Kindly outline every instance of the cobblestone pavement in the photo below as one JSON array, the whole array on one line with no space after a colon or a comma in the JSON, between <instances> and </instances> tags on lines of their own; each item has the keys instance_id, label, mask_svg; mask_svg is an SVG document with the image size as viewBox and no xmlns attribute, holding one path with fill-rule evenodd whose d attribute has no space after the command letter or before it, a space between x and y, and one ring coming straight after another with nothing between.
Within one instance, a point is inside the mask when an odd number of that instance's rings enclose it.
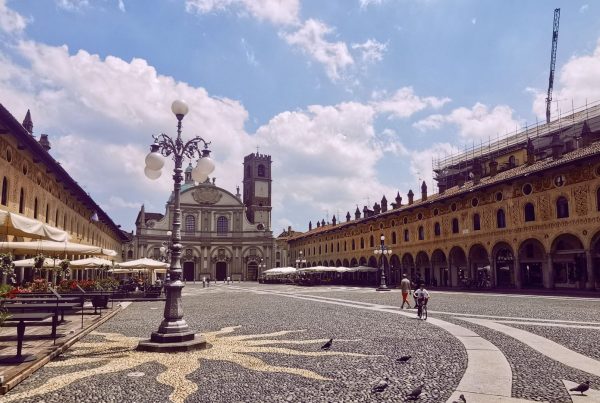
<instances>
[{"instance_id":1,"label":"cobblestone pavement","mask_svg":"<svg viewBox=\"0 0 600 403\"><path fill-rule=\"evenodd\" d=\"M445 292L432 292L428 321L417 320L415 310L400 310L401 297L398 291L379 293L367 288L349 287L297 287L289 285L261 285L254 283L236 283L232 285L214 284L205 289L199 284L188 284L184 290L185 319L194 330L206 336L211 349L175 354L140 353L134 350L137 341L157 329L162 317L163 302L134 303L0 399L0 402L348 402L402 402L416 386L424 385L419 402L450 402L463 392L469 402L537 401L572 402L563 381L581 382L589 379L592 389L600 389L600 299L587 299ZM372 393L370 388L386 377L390 386L382 393ZM332 350L324 353L319 347L330 338L334 338ZM405 365L396 361L402 354L413 356ZM591 391L589 402L595 401L596 391Z\"/></svg>"}]
</instances>

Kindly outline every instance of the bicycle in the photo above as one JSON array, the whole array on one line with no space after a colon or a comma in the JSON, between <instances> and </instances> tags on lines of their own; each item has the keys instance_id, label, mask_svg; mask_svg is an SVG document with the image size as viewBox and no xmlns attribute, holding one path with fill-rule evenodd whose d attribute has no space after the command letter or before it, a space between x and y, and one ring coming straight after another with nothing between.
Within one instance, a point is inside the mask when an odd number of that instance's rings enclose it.
<instances>
[{"instance_id":1,"label":"bicycle","mask_svg":"<svg viewBox=\"0 0 600 403\"><path fill-rule=\"evenodd\" d=\"M425 304L423 303L423 299L419 299L418 301L417 308L418 311L417 314L419 318L420 319L427 320L427 304Z\"/></svg>"}]
</instances>

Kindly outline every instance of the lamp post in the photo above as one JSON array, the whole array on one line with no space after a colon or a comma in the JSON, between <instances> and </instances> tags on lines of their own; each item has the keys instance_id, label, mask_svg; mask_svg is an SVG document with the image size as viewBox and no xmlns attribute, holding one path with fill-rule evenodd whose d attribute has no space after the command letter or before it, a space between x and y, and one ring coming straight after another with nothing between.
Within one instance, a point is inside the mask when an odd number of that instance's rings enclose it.
<instances>
[{"instance_id":1,"label":"lamp post","mask_svg":"<svg viewBox=\"0 0 600 403\"><path fill-rule=\"evenodd\" d=\"M184 285L181 280L182 275L181 260L181 219L180 196L181 183L183 179L182 170L182 163L184 158L198 158L196 167L192 171L192 177L196 182L203 183L214 169L214 164L210 157L209 142L198 136L184 143L181 137L182 120L189 110L185 101L177 100L172 103L171 108L178 121L177 130L177 137L173 139L165 134L154 136L154 143L150 146L151 151L146 157L145 175L150 179L156 179L160 176L164 161L163 157L171 156L174 161L174 202L172 232L170 247L170 267L168 271L170 279L165 285L166 301L164 311L164 318L157 331L152 333L150 340L141 341L138 345L138 350L145 351L161 352L184 351L205 347L206 342L203 337L196 337L183 318L183 308L181 295ZM200 149L201 143L205 148Z\"/></svg>"},{"instance_id":2,"label":"lamp post","mask_svg":"<svg viewBox=\"0 0 600 403\"><path fill-rule=\"evenodd\" d=\"M306 259L303 259L303 251L299 251L299 258L295 260L297 269L302 267L303 266L301 265L306 263Z\"/></svg>"},{"instance_id":3,"label":"lamp post","mask_svg":"<svg viewBox=\"0 0 600 403\"><path fill-rule=\"evenodd\" d=\"M384 245L385 237L383 234L380 238L381 241L380 248L374 250L374 254L377 255L381 254L381 278L379 287L375 290L380 291L390 291L386 284L385 274L384 255L392 255L392 250L388 248Z\"/></svg>"},{"instance_id":4,"label":"lamp post","mask_svg":"<svg viewBox=\"0 0 600 403\"><path fill-rule=\"evenodd\" d=\"M172 231L168 230L165 234L169 237L167 241L163 241L161 247L159 248L160 252L160 256L159 260L163 262L170 262L171 254L171 247L172 241L171 237L172 235ZM168 271L165 275L165 284L170 279Z\"/></svg>"}]
</instances>

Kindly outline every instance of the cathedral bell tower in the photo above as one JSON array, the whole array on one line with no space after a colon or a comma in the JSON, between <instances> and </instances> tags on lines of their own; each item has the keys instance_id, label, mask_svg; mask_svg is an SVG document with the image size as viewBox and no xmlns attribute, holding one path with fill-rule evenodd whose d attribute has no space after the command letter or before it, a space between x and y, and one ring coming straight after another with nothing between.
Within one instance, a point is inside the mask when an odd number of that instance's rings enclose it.
<instances>
[{"instance_id":1,"label":"cathedral bell tower","mask_svg":"<svg viewBox=\"0 0 600 403\"><path fill-rule=\"evenodd\" d=\"M243 202L246 207L246 212L248 220L255 224L262 224L265 229L271 229L271 156L257 153L246 155L244 161Z\"/></svg>"}]
</instances>

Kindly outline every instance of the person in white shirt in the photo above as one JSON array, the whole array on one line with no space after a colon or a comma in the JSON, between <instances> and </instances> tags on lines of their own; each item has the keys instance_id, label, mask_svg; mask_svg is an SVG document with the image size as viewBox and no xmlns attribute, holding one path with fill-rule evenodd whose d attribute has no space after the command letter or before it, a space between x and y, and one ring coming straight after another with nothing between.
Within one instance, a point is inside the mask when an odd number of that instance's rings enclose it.
<instances>
[{"instance_id":1,"label":"person in white shirt","mask_svg":"<svg viewBox=\"0 0 600 403\"><path fill-rule=\"evenodd\" d=\"M414 292L413 296L417 302L418 314L419 318L421 315L422 306L427 305L428 300L430 297L429 292L425 289L424 288L424 283L420 283L420 285L418 289L414 291Z\"/></svg>"}]
</instances>

